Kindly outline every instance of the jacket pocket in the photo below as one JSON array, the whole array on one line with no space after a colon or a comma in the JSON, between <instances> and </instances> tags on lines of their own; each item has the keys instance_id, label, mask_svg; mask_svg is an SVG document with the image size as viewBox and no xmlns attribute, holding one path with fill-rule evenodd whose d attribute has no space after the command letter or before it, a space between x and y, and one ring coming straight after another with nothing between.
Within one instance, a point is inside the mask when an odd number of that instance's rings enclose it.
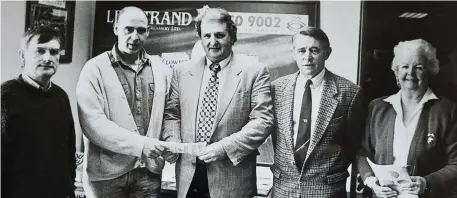
<instances>
[{"instance_id":1,"label":"jacket pocket","mask_svg":"<svg viewBox=\"0 0 457 198\"><path fill-rule=\"evenodd\" d=\"M345 181L349 175L348 171L343 171L345 172L339 172L332 174L326 176L326 178L327 184L331 184L343 181Z\"/></svg>"}]
</instances>

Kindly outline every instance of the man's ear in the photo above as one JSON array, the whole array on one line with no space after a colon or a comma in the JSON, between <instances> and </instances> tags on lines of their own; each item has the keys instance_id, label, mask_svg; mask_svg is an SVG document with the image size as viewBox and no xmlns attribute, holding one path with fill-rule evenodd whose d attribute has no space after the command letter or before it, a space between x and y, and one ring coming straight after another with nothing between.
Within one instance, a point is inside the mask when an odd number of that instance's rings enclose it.
<instances>
[{"instance_id":1,"label":"man's ear","mask_svg":"<svg viewBox=\"0 0 457 198\"><path fill-rule=\"evenodd\" d=\"M25 66L25 59L24 50L22 49L21 48L18 52L19 57L21 62L21 68L24 68Z\"/></svg>"},{"instance_id":2,"label":"man's ear","mask_svg":"<svg viewBox=\"0 0 457 198\"><path fill-rule=\"evenodd\" d=\"M332 51L332 48L330 47L324 52L326 52L325 55L325 59L326 61L329 57Z\"/></svg>"},{"instance_id":3,"label":"man's ear","mask_svg":"<svg viewBox=\"0 0 457 198\"><path fill-rule=\"evenodd\" d=\"M114 22L113 25L113 31L116 36L118 36L118 29L117 22Z\"/></svg>"}]
</instances>

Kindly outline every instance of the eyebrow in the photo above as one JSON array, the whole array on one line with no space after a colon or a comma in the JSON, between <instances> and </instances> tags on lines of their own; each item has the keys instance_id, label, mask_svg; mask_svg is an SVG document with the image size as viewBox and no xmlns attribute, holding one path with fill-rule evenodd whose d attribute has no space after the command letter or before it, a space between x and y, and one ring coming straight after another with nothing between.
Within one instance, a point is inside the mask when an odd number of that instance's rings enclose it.
<instances>
[{"instance_id":1,"label":"eyebrow","mask_svg":"<svg viewBox=\"0 0 457 198\"><path fill-rule=\"evenodd\" d=\"M42 47L38 46L37 48L42 49L58 49L60 48L50 47Z\"/></svg>"},{"instance_id":2,"label":"eyebrow","mask_svg":"<svg viewBox=\"0 0 457 198\"><path fill-rule=\"evenodd\" d=\"M316 46L312 46L308 48L311 49L316 49L320 50L320 48ZM307 49L307 47L298 47L300 48L296 48L299 49Z\"/></svg>"},{"instance_id":3,"label":"eyebrow","mask_svg":"<svg viewBox=\"0 0 457 198\"><path fill-rule=\"evenodd\" d=\"M149 26L125 26L125 28L137 28L135 29L142 28L146 28Z\"/></svg>"}]
</instances>

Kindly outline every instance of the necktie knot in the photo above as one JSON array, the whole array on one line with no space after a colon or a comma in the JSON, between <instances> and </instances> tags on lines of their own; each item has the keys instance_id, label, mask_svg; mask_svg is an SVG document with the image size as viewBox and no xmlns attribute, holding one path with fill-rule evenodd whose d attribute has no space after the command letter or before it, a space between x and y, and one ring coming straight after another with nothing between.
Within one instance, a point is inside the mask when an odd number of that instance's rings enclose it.
<instances>
[{"instance_id":1,"label":"necktie knot","mask_svg":"<svg viewBox=\"0 0 457 198\"><path fill-rule=\"evenodd\" d=\"M209 66L210 70L216 73L220 71L221 69L220 65L218 64L220 63L214 63Z\"/></svg>"},{"instance_id":2,"label":"necktie knot","mask_svg":"<svg viewBox=\"0 0 457 198\"><path fill-rule=\"evenodd\" d=\"M311 80L307 80L306 85L305 83L305 88L311 87L309 86L313 84Z\"/></svg>"}]
</instances>

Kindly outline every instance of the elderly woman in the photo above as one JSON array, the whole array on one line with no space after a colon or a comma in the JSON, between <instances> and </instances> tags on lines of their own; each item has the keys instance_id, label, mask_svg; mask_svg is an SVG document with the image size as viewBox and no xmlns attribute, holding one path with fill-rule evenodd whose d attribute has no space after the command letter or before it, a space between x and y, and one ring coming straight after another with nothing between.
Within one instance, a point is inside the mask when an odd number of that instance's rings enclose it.
<instances>
[{"instance_id":1,"label":"elderly woman","mask_svg":"<svg viewBox=\"0 0 457 198\"><path fill-rule=\"evenodd\" d=\"M366 128L361 150L357 160L359 171L366 186L370 187L377 197L397 197L399 193L404 194L420 195L418 197L437 197L441 198L452 197L451 193L456 188L457 172L457 108L456 104L447 99L435 95L428 85L429 77L439 72L439 62L436 57L436 50L426 40L418 39L410 41L400 42L394 49L394 57L391 67L395 74L400 90L397 94L373 100L369 106ZM412 181L401 185L395 190L389 187L380 185L373 171L367 161L367 157L374 163L384 165L397 165L403 167L407 167Z\"/></svg>"}]
</instances>

